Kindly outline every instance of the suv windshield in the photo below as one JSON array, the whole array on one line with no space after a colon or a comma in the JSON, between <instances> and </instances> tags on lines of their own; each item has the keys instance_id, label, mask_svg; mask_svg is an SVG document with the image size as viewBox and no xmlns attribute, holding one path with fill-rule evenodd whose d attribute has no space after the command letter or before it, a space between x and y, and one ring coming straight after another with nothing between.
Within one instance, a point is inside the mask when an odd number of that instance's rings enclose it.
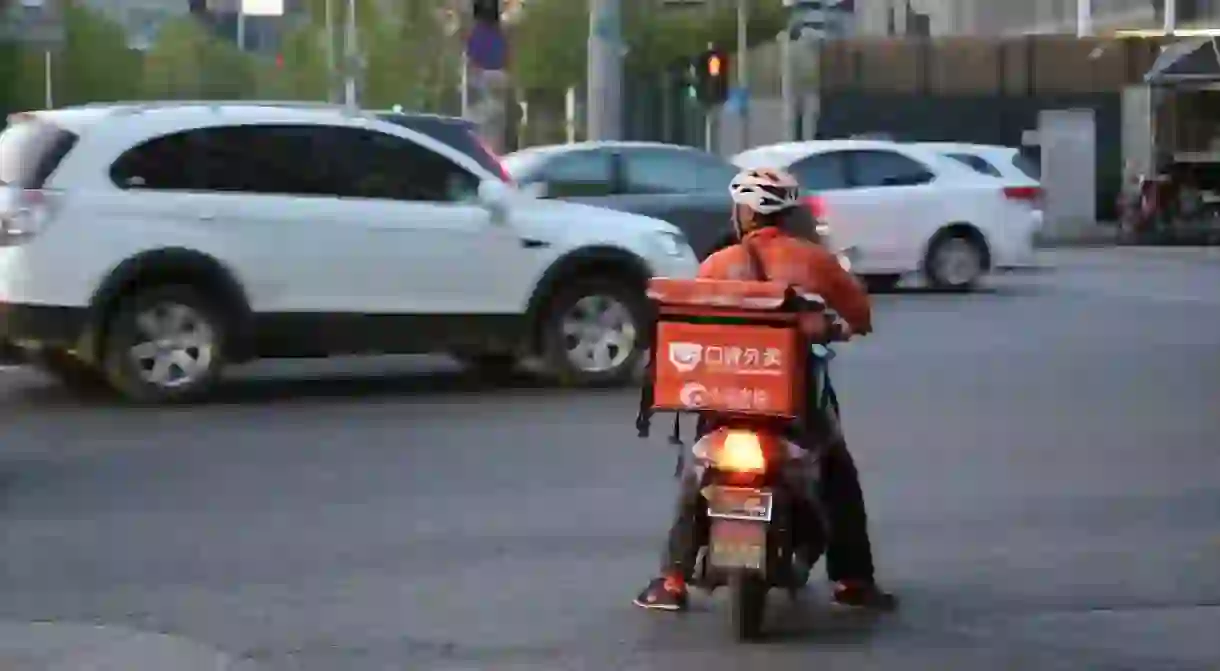
<instances>
[{"instance_id":1,"label":"suv windshield","mask_svg":"<svg viewBox=\"0 0 1220 671\"><path fill-rule=\"evenodd\" d=\"M35 120L21 120L9 125L0 135L0 184L29 189L41 188L76 142L77 136L54 125Z\"/></svg>"},{"instance_id":2,"label":"suv windshield","mask_svg":"<svg viewBox=\"0 0 1220 671\"><path fill-rule=\"evenodd\" d=\"M416 115L392 112L376 114L381 120L424 133L473 158L479 165L506 182L510 180L498 158L477 135L471 122L461 118L426 115Z\"/></svg>"}]
</instances>

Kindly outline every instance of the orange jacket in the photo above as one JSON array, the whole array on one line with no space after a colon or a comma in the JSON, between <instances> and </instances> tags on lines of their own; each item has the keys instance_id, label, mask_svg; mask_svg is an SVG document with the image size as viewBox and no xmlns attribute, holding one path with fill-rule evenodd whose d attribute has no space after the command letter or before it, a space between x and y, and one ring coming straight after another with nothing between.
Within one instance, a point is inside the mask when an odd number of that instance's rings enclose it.
<instances>
[{"instance_id":1,"label":"orange jacket","mask_svg":"<svg viewBox=\"0 0 1220 671\"><path fill-rule=\"evenodd\" d=\"M867 293L855 277L841 267L835 255L822 246L804 239L792 236L774 227L766 227L750 232L743 241L753 246L769 280L783 282L823 297L829 307L845 320L855 334L864 335L872 331L871 314L871 303ZM749 255L742 243L719 251L709 257L700 265L697 277L707 279L750 280L758 279L752 273Z\"/></svg>"}]
</instances>

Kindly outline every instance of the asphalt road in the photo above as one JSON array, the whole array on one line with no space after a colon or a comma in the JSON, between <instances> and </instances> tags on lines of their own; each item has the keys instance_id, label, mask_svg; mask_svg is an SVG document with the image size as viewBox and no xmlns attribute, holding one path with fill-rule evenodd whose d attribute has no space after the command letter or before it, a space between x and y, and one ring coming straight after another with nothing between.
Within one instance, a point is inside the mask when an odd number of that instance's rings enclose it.
<instances>
[{"instance_id":1,"label":"asphalt road","mask_svg":"<svg viewBox=\"0 0 1220 671\"><path fill-rule=\"evenodd\" d=\"M218 402L201 408L141 410L73 399L28 371L0 371L0 623L0 669L45 669L93 658L125 670L180 669L220 652L264 670L589 670L888 669L942 671L990 669L1184 670L1220 668L1220 274L1220 260L1202 253L1111 251L1055 252L1052 275L1006 280L991 292L970 296L905 294L878 297L879 334L843 349L836 363L848 434L862 469L884 581L905 599L901 612L875 618L832 610L820 583L796 606L775 593L770 643L740 648L729 638L724 594L697 598L695 611L681 617L640 612L629 600L652 570L671 506L673 455L661 437L645 443L633 437L633 393L480 386L429 360L360 361L357 375L345 364L263 364L228 386Z\"/></svg>"}]
</instances>

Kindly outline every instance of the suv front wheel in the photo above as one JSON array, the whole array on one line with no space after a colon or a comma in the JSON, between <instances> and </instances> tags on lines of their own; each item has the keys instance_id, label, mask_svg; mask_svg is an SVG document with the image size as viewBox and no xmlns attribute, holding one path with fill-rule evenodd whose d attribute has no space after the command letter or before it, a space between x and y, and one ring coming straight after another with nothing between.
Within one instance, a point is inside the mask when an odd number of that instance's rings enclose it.
<instances>
[{"instance_id":1,"label":"suv front wheel","mask_svg":"<svg viewBox=\"0 0 1220 671\"><path fill-rule=\"evenodd\" d=\"M142 291L123 300L110 318L104 349L104 371L109 382L128 398L141 402L160 403L194 400L209 391L219 377L225 361L224 343L227 329L221 312L193 288L184 286L164 286Z\"/></svg>"},{"instance_id":2,"label":"suv front wheel","mask_svg":"<svg viewBox=\"0 0 1220 671\"><path fill-rule=\"evenodd\" d=\"M577 281L556 294L548 311L543 333L543 355L548 370L557 376L562 383L583 386L618 384L630 380L639 365L644 353L647 307L645 295L639 288L626 281L616 281L607 278Z\"/></svg>"}]
</instances>

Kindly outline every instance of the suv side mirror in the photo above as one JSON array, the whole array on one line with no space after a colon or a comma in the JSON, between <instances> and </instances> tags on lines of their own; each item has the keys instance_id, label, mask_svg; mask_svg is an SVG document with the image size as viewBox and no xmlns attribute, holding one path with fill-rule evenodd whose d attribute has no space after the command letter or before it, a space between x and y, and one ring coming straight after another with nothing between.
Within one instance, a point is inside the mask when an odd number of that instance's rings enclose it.
<instances>
[{"instance_id":1,"label":"suv side mirror","mask_svg":"<svg viewBox=\"0 0 1220 671\"><path fill-rule=\"evenodd\" d=\"M502 181L494 179L483 180L479 185L477 197L480 205L491 213L491 220L493 224L502 224L506 222L509 207L512 195L510 187Z\"/></svg>"}]
</instances>

